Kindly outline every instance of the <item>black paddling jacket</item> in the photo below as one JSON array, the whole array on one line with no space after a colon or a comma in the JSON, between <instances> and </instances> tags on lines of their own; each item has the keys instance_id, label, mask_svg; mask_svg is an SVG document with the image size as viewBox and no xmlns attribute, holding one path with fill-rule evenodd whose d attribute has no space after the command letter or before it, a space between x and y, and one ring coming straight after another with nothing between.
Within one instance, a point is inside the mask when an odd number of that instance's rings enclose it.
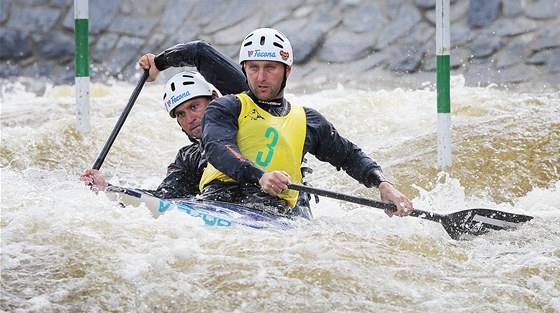
<instances>
[{"instance_id":1,"label":"black paddling jacket","mask_svg":"<svg viewBox=\"0 0 560 313\"><path fill-rule=\"evenodd\" d=\"M206 167L207 163L206 159L202 155L200 145L199 143L194 143L180 149L177 154L175 161L168 166L167 171L167 175L159 186L156 191L147 191L150 193L161 198L183 198L195 195L199 193L199 182Z\"/></svg>"},{"instance_id":2,"label":"black paddling jacket","mask_svg":"<svg viewBox=\"0 0 560 313\"><path fill-rule=\"evenodd\" d=\"M212 101L207 108L202 120L203 132L202 140L207 159L220 171L239 183L257 184L264 171L248 160L240 160L237 155L241 154L236 143L236 136L238 128L238 120L241 110L241 104L238 98L233 95L228 95ZM335 166L338 170L342 169L359 182L368 187L378 187L381 182L387 181L383 174L380 166L363 152L359 147L339 134L336 129L324 116L314 109L304 107L306 118L306 134L302 156L309 152L319 160L327 162ZM290 103L283 98L280 105L271 105L270 102L258 101L252 94L248 93L258 106L276 116L284 116L290 109Z\"/></svg>"},{"instance_id":3,"label":"black paddling jacket","mask_svg":"<svg viewBox=\"0 0 560 313\"><path fill-rule=\"evenodd\" d=\"M196 67L199 72L223 94L238 93L248 89L245 77L237 63L214 48L204 41L194 41L186 43L179 44L165 50L155 57L155 65L161 71L171 67ZM207 163L201 152L200 144L195 138L189 138L193 143L180 149L174 162L168 166L167 175L156 191L145 191L161 198L180 198L192 196L200 193L198 185Z\"/></svg>"}]
</instances>

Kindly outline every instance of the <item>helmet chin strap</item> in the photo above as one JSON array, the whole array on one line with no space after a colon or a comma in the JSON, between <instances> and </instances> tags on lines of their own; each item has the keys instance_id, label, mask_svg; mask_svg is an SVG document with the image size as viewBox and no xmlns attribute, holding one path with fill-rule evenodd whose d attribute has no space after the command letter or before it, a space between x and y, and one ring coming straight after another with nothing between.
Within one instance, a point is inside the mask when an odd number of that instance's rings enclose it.
<instances>
[{"instance_id":1,"label":"helmet chin strap","mask_svg":"<svg viewBox=\"0 0 560 313\"><path fill-rule=\"evenodd\" d=\"M287 66L288 65L284 64L284 72L283 79L279 93L284 90L284 89L286 86L287 78L286 74L287 70Z\"/></svg>"},{"instance_id":2,"label":"helmet chin strap","mask_svg":"<svg viewBox=\"0 0 560 313\"><path fill-rule=\"evenodd\" d=\"M287 77L286 75L287 71L287 67L289 67L285 64L283 64L284 66L283 81L282 79L281 87L278 92L274 99L279 99L278 94L279 94L285 89L287 81Z\"/></svg>"}]
</instances>

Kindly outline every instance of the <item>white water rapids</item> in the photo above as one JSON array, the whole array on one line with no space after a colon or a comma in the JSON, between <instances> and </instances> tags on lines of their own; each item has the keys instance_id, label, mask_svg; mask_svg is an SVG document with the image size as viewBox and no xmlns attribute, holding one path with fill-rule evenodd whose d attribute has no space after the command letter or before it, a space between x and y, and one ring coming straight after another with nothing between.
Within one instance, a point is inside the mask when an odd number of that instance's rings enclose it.
<instances>
[{"instance_id":1,"label":"white water rapids","mask_svg":"<svg viewBox=\"0 0 560 313\"><path fill-rule=\"evenodd\" d=\"M91 85L91 134L76 134L74 86L49 86L38 95L29 91L19 82L2 82L1 107L1 310L7 312L560 312L560 93L551 91L530 93L493 87L465 87L461 77L453 77L451 93L453 134L453 166L442 173L436 166L436 93L433 85L420 85L415 88L359 89L325 83L320 90L288 89L287 99L319 110L336 125L339 132L356 143L381 165L389 179L413 200L416 208L443 213L477 207L483 207L536 217L514 230L493 232L465 241L452 241L440 224L417 218L389 218L380 210L321 197L319 204L311 203L315 219L293 230L217 229L179 212L170 212L154 220L145 207L121 207L103 194L96 195L79 181L79 174L93 165L135 86L121 83ZM100 170L112 183L139 188L156 188L178 149L189 142L175 121L169 118L161 103L162 85L146 84ZM331 166L307 156L315 172L307 178L315 187L378 199L378 190L365 188Z\"/></svg>"}]
</instances>

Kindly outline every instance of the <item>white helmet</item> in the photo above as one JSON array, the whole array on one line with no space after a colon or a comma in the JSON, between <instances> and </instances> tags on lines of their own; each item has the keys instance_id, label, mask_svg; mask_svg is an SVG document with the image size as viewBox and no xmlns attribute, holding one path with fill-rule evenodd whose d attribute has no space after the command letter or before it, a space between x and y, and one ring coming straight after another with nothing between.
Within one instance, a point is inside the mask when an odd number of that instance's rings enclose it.
<instances>
[{"instance_id":1,"label":"white helmet","mask_svg":"<svg viewBox=\"0 0 560 313\"><path fill-rule=\"evenodd\" d=\"M165 86L165 92L163 98L163 102L166 109L171 117L175 119L174 109L184 102L197 97L206 96L212 96L213 92L215 88L205 80L203 76L197 72L193 71L184 71L175 75L170 79L168 81Z\"/></svg>"},{"instance_id":2,"label":"white helmet","mask_svg":"<svg viewBox=\"0 0 560 313\"><path fill-rule=\"evenodd\" d=\"M245 37L241 45L239 57L239 63L250 60L267 60L280 62L285 64L291 66L293 62L293 53L291 45L286 36L276 29L268 28L260 28L255 30Z\"/></svg>"}]
</instances>

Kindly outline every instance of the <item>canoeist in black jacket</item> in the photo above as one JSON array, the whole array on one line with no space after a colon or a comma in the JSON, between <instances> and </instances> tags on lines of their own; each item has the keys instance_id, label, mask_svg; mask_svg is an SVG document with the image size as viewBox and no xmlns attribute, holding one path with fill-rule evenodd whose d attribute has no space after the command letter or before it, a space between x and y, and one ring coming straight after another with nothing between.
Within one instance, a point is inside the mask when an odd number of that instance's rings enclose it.
<instances>
[{"instance_id":1,"label":"canoeist in black jacket","mask_svg":"<svg viewBox=\"0 0 560 313\"><path fill-rule=\"evenodd\" d=\"M199 73L192 82L203 84L211 83L216 89L224 94L241 92L247 88L246 80L239 66L230 58L220 52L204 41L193 41L168 48L157 56L150 54L143 55L138 62L142 70L149 69L148 82L155 80L160 72L170 67L196 67ZM202 157L199 140L200 136L200 120L205 110L188 110L189 119L182 119L178 117L177 121L192 143L180 149L174 162L168 166L167 175L156 191L144 190L157 197L164 198L180 198L192 196L200 193L198 186L202 173L206 165L206 160ZM98 190L103 190L108 186L105 180L98 170L88 169L81 177L86 183L91 184ZM184 102L191 100L192 96L170 107L164 102L165 107L172 118L176 117L174 109ZM180 76L171 78L166 85L166 92L171 84L178 83L181 87L183 82L173 81L181 78ZM191 92L196 91L196 85L186 85L187 89L182 90ZM212 94L204 96L210 102ZM206 102L202 108L206 108ZM190 87L195 87L191 91Z\"/></svg>"},{"instance_id":2,"label":"canoeist in black jacket","mask_svg":"<svg viewBox=\"0 0 560 313\"><path fill-rule=\"evenodd\" d=\"M199 140L202 133L200 125L202 117L209 102L219 96L220 92L227 93L238 93L248 88L243 74L238 64L203 41L194 41L184 44L179 44L164 51L157 56L147 54L140 58L139 64L142 69L149 69L149 76L147 81L154 81L160 72L170 67L196 67L199 72L182 72L174 76L166 83L163 103L171 117L175 118L192 143L180 149L174 162L168 166L167 175L156 190L142 190L160 198L182 198L189 197L199 194L199 183L207 162L203 155ZM99 190L103 190L108 186L105 180L98 170L88 169L81 177L83 181ZM307 195L300 197L297 210L293 214L303 217L312 218Z\"/></svg>"},{"instance_id":3,"label":"canoeist in black jacket","mask_svg":"<svg viewBox=\"0 0 560 313\"><path fill-rule=\"evenodd\" d=\"M412 202L386 180L379 165L354 144L340 135L332 124L316 110L288 102L284 97L284 89L292 68L293 54L290 42L281 32L270 28L261 28L250 33L243 41L240 49L239 60L249 86L248 91L219 98L210 103L202 120L203 131L202 140L209 164L205 170L200 184L203 198L227 201L238 200L239 194L243 197L242 201L253 202L255 198L284 213L289 212L295 205L298 195L296 191L287 189L287 184L300 183L302 177L300 169L303 158L307 152L315 155L317 159L328 162L338 169L342 169L366 187L379 187L382 200L396 204L398 209L395 214L399 216L409 215L413 209ZM394 212L385 212L391 217Z\"/></svg>"}]
</instances>

